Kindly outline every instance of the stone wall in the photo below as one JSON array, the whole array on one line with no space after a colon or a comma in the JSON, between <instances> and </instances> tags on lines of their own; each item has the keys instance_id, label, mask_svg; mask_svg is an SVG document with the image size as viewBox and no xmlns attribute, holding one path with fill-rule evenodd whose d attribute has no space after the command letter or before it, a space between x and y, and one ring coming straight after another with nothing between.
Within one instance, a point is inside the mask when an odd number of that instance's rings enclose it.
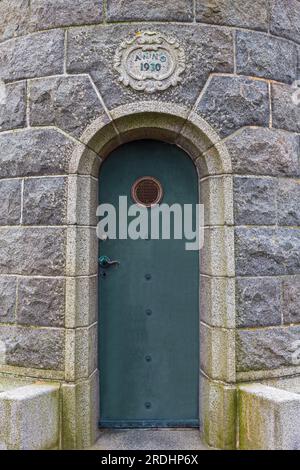
<instances>
[{"instance_id":1,"label":"stone wall","mask_svg":"<svg viewBox=\"0 0 300 470\"><path fill-rule=\"evenodd\" d=\"M6 361L0 368L2 375L13 374L60 381L65 385L63 397L71 397L65 406L66 447L86 445L76 435L76 422L70 418L82 392L92 401L89 385L95 382L96 366L96 302L90 302L88 293L96 290L97 268L96 247L86 270L66 264L67 251L75 240L88 240L94 235L95 217L83 213L81 223L75 222L67 214L68 192L76 177L76 185L89 186L90 195L96 196L97 176L84 171L80 176L74 175L69 165L72 152L79 144L88 145L90 154L98 149L82 137L86 128L96 120L111 122L115 107L149 101L183 106L206 121L218 133L219 141L227 145L232 162L235 234L235 293L236 352L234 358L236 378L232 375L227 381L228 388L237 381L285 376L300 373L300 367L292 358L300 332L300 195L299 162L300 106L295 99L295 81L300 78L300 2L296 0L179 0L135 0L128 2L110 0L0 0L0 78L6 83L6 99L0 103L0 339L6 346ZM187 63L181 84L151 95L122 86L113 67L115 50L123 40L141 30L155 30L177 38L185 50ZM76 325L68 314L70 306L75 304L85 311ZM76 298L76 284L85 295ZM74 344L82 340L82 346L74 350ZM233 324L227 328L231 334L235 329Z\"/></svg>"}]
</instances>

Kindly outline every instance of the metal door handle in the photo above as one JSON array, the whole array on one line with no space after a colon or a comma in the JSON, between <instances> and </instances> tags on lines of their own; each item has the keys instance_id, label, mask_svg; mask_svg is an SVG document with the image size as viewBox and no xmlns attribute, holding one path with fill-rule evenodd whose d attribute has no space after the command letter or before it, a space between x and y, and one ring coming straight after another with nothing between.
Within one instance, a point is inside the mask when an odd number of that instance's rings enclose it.
<instances>
[{"instance_id":1,"label":"metal door handle","mask_svg":"<svg viewBox=\"0 0 300 470\"><path fill-rule=\"evenodd\" d=\"M101 268L106 269L112 266L113 265L118 265L120 264L119 261L115 261L111 260L110 259L108 256L102 255L104 256L100 256L98 261Z\"/></svg>"}]
</instances>

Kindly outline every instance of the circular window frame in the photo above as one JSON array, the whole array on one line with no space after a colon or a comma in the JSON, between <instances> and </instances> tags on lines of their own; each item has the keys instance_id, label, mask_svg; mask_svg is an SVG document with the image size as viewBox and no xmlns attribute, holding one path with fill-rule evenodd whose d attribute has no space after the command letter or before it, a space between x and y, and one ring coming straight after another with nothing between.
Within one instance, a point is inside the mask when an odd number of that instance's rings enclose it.
<instances>
[{"instance_id":1,"label":"circular window frame","mask_svg":"<svg viewBox=\"0 0 300 470\"><path fill-rule=\"evenodd\" d=\"M131 188L131 195L132 199L137 205L142 207L149 208L160 203L163 199L164 193L162 185L158 179L152 176L150 176L146 175L139 178L134 182ZM154 202L148 203L144 203L140 201L137 195L137 190L140 183L145 180L150 180L156 184L158 188L158 193L157 197Z\"/></svg>"}]
</instances>

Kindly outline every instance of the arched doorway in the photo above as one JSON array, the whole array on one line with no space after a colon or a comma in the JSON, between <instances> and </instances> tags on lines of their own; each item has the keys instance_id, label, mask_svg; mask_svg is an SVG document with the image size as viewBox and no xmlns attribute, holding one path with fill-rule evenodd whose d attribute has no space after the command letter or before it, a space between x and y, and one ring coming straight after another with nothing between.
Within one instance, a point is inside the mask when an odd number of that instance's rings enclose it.
<instances>
[{"instance_id":1,"label":"arched doorway","mask_svg":"<svg viewBox=\"0 0 300 470\"><path fill-rule=\"evenodd\" d=\"M188 228L196 233L196 213L198 201L198 176L193 162L187 154L177 146L154 140L138 140L125 144L113 151L101 167L99 182L100 203L109 204L117 210L115 239L100 240L100 252L102 263L99 274L99 353L100 387L100 426L121 428L148 427L199 427L199 250L187 250L190 239L185 237ZM144 215L137 220L132 216L120 222L119 212L138 201L146 206L157 201L163 205L155 208L135 206ZM136 233L125 239L131 219L139 225ZM190 208L193 219L183 227L184 215ZM107 257L120 264L107 265ZM159 228L153 226L158 219L160 223Z\"/></svg>"}]
</instances>

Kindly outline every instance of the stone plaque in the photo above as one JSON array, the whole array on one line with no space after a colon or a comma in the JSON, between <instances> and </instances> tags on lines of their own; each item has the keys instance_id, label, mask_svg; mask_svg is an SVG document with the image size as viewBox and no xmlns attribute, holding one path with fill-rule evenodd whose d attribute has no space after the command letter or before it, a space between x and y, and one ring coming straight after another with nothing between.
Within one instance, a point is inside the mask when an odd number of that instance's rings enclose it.
<instances>
[{"instance_id":1,"label":"stone plaque","mask_svg":"<svg viewBox=\"0 0 300 470\"><path fill-rule=\"evenodd\" d=\"M165 90L171 86L177 85L181 80L180 76L185 69L185 54L183 49L177 41L173 38L167 37L160 33L156 32L145 31L136 33L134 37L123 41L120 46L116 51L114 67L120 73L120 81L126 86L130 86L135 90L139 90L151 93L161 90Z\"/></svg>"}]
</instances>

